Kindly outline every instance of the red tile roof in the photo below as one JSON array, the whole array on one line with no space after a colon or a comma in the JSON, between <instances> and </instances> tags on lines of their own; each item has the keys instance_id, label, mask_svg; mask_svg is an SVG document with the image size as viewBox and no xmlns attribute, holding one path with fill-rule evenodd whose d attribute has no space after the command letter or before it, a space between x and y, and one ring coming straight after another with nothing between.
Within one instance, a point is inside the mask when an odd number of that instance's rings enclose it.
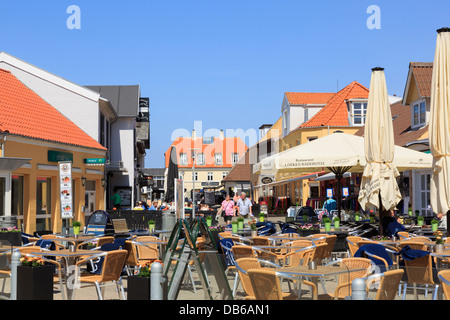
<instances>
[{"instance_id":1,"label":"red tile roof","mask_svg":"<svg viewBox=\"0 0 450 320\"><path fill-rule=\"evenodd\" d=\"M7 70L0 69L0 131L22 136L45 140L67 144L91 148L106 150L103 146L68 119L52 106L45 101L37 94L26 86Z\"/></svg>"},{"instance_id":2,"label":"red tile roof","mask_svg":"<svg viewBox=\"0 0 450 320\"><path fill-rule=\"evenodd\" d=\"M415 80L421 97L431 97L431 87L433 67L433 62L411 62L410 65Z\"/></svg>"},{"instance_id":3,"label":"red tile roof","mask_svg":"<svg viewBox=\"0 0 450 320\"><path fill-rule=\"evenodd\" d=\"M203 137L198 137L194 140L190 137L178 137L172 144L165 153L165 166L168 168L170 156L170 151L172 146L176 146L178 168L188 168L192 167L191 149L199 149L194 151L197 153L203 153L205 157L205 164L201 165L196 163L195 168L229 168L233 167L231 156L232 153L238 153L241 158L248 148L240 137L225 137L222 139L214 136L212 143L203 143ZM188 156L188 165L180 165L180 153L186 153ZM215 165L214 153L222 153L222 164Z\"/></svg>"},{"instance_id":4,"label":"red tile roof","mask_svg":"<svg viewBox=\"0 0 450 320\"><path fill-rule=\"evenodd\" d=\"M349 126L347 105L346 100L362 98L360 99L367 99L369 94L369 90L358 82L354 81L334 95L329 101L325 107L324 107L308 121L300 126L300 128L308 127L331 126Z\"/></svg>"},{"instance_id":5,"label":"red tile roof","mask_svg":"<svg viewBox=\"0 0 450 320\"><path fill-rule=\"evenodd\" d=\"M285 94L287 99L289 103L294 105L313 104L325 104L333 97L335 93L328 92L320 93L295 92L286 92Z\"/></svg>"}]
</instances>

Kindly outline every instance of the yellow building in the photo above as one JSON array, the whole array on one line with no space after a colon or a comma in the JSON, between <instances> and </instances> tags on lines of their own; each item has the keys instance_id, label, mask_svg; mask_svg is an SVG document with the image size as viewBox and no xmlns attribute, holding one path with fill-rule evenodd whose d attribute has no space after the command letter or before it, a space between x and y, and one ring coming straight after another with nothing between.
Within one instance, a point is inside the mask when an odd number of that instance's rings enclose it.
<instances>
[{"instance_id":1,"label":"yellow building","mask_svg":"<svg viewBox=\"0 0 450 320\"><path fill-rule=\"evenodd\" d=\"M107 150L87 134L26 86L8 71L0 69L0 208L0 218L5 223L13 223L28 233L41 230L50 230L60 233L64 222L61 217L61 195L58 162L69 160L72 164L72 177L73 219L66 220L69 224L73 220L79 221L84 225L85 219L83 210L86 205L96 209L105 209L104 178L104 162ZM86 197L86 194L94 194L96 197ZM86 198L93 199L86 203Z\"/></svg>"}]
</instances>

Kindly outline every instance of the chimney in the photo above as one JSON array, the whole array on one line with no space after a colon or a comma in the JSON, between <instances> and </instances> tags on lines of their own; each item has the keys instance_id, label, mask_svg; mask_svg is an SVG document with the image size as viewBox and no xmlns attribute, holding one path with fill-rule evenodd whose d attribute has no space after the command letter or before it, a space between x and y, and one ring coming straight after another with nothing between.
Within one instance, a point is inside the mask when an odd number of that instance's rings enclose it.
<instances>
[{"instance_id":1,"label":"chimney","mask_svg":"<svg viewBox=\"0 0 450 320\"><path fill-rule=\"evenodd\" d=\"M194 128L192 131L192 140L195 140L196 138L196 132Z\"/></svg>"},{"instance_id":2,"label":"chimney","mask_svg":"<svg viewBox=\"0 0 450 320\"><path fill-rule=\"evenodd\" d=\"M222 128L220 131L220 135L219 136L222 141L224 138L224 132Z\"/></svg>"}]
</instances>

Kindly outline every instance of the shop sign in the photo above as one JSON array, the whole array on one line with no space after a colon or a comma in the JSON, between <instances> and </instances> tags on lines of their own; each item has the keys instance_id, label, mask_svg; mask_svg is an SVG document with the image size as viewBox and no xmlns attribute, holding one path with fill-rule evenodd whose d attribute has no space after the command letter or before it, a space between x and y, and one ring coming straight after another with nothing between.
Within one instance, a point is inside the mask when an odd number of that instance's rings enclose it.
<instances>
[{"instance_id":1,"label":"shop sign","mask_svg":"<svg viewBox=\"0 0 450 320\"><path fill-rule=\"evenodd\" d=\"M53 162L68 161L73 162L73 154L71 153L59 151L52 150L48 150L48 162Z\"/></svg>"},{"instance_id":2,"label":"shop sign","mask_svg":"<svg viewBox=\"0 0 450 320\"><path fill-rule=\"evenodd\" d=\"M72 178L72 163L67 161L65 162L59 162L59 177L60 193L61 215L61 219L69 219L73 218L73 201Z\"/></svg>"},{"instance_id":3,"label":"shop sign","mask_svg":"<svg viewBox=\"0 0 450 320\"><path fill-rule=\"evenodd\" d=\"M105 164L105 158L85 158L84 161L85 164Z\"/></svg>"}]
</instances>

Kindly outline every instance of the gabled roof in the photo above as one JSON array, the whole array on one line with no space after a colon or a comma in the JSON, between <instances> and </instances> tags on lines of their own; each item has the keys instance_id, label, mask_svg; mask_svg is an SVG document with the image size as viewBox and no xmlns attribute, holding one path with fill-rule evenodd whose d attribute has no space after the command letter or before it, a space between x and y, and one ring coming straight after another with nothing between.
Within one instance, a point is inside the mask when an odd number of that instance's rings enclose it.
<instances>
[{"instance_id":1,"label":"gabled roof","mask_svg":"<svg viewBox=\"0 0 450 320\"><path fill-rule=\"evenodd\" d=\"M73 145L104 150L106 149L71 121L64 116L56 109L45 101L37 94L26 86L20 81L9 71L0 68L0 132L4 132L16 135Z\"/></svg>"},{"instance_id":2,"label":"gabled roof","mask_svg":"<svg viewBox=\"0 0 450 320\"><path fill-rule=\"evenodd\" d=\"M309 104L324 105L333 97L335 93L329 92L320 93L298 92L285 92L285 95L290 105L302 105Z\"/></svg>"},{"instance_id":3,"label":"gabled roof","mask_svg":"<svg viewBox=\"0 0 450 320\"><path fill-rule=\"evenodd\" d=\"M247 150L245 154L235 165L232 169L222 181L222 182L243 181L250 181L253 173L252 167L254 166L250 163L249 150Z\"/></svg>"},{"instance_id":4,"label":"gabled roof","mask_svg":"<svg viewBox=\"0 0 450 320\"><path fill-rule=\"evenodd\" d=\"M298 128L327 126L336 126L340 127L345 126L349 126L347 105L346 101L353 99L367 99L369 94L369 89L357 82L354 81L334 95L323 108L308 121L307 121Z\"/></svg>"},{"instance_id":5,"label":"gabled roof","mask_svg":"<svg viewBox=\"0 0 450 320\"><path fill-rule=\"evenodd\" d=\"M413 84L412 81L414 81L414 84L421 98L427 98L431 97L431 87L433 67L433 62L410 62L407 80L405 87L405 91L403 95L403 104L406 105L412 102L409 98L410 96L410 90Z\"/></svg>"},{"instance_id":6,"label":"gabled roof","mask_svg":"<svg viewBox=\"0 0 450 320\"><path fill-rule=\"evenodd\" d=\"M108 100L112 106L119 117L136 117L138 113L140 93L140 85L103 85L101 86L84 86L87 88L99 93L102 97Z\"/></svg>"}]
</instances>

